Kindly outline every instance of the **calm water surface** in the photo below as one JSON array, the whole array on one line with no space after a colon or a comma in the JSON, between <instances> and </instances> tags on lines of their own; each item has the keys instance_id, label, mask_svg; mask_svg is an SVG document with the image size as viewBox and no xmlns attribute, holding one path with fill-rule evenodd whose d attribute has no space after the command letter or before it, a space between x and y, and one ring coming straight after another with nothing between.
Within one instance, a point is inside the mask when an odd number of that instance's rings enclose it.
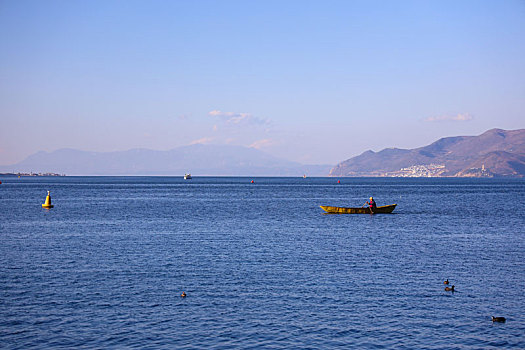
<instances>
[{"instance_id":1,"label":"calm water surface","mask_svg":"<svg viewBox=\"0 0 525 350\"><path fill-rule=\"evenodd\" d=\"M274 348L326 349L341 348L458 349L525 348L525 180L490 179L353 179L313 178L253 178L220 178L118 177L2 178L0 195L0 349L53 348L140 348L189 349ZM393 215L323 215L319 205L360 206L372 195L379 204L399 203ZM49 189L56 207L50 210L40 208ZM445 292L443 282L447 277L456 286L456 293ZM507 317L505 324L491 323L491 315ZM179 297L186 290L187 298Z\"/></svg>"}]
</instances>

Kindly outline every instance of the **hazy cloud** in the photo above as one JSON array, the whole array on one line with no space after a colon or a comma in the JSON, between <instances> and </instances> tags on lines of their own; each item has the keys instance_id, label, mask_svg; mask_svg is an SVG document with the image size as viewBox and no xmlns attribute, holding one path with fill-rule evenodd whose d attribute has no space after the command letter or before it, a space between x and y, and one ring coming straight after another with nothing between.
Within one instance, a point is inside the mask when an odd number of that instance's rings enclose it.
<instances>
[{"instance_id":1,"label":"hazy cloud","mask_svg":"<svg viewBox=\"0 0 525 350\"><path fill-rule=\"evenodd\" d=\"M276 143L274 140L270 139L262 139L254 142L248 147L259 149L271 146L275 144Z\"/></svg>"},{"instance_id":2,"label":"hazy cloud","mask_svg":"<svg viewBox=\"0 0 525 350\"><path fill-rule=\"evenodd\" d=\"M214 139L215 138L208 137L204 137L199 139L198 139L191 142L190 141L190 145L199 144L207 144L211 143Z\"/></svg>"},{"instance_id":3,"label":"hazy cloud","mask_svg":"<svg viewBox=\"0 0 525 350\"><path fill-rule=\"evenodd\" d=\"M227 123L233 125L266 125L270 123L267 119L256 117L249 113L244 113L224 112L217 110L213 110L208 113L209 116L216 117L221 119Z\"/></svg>"},{"instance_id":4,"label":"hazy cloud","mask_svg":"<svg viewBox=\"0 0 525 350\"><path fill-rule=\"evenodd\" d=\"M472 115L471 115L467 113L460 113L456 115L446 115L430 117L426 118L425 121L430 122L431 122L451 121L456 122L469 121L473 119Z\"/></svg>"}]
</instances>

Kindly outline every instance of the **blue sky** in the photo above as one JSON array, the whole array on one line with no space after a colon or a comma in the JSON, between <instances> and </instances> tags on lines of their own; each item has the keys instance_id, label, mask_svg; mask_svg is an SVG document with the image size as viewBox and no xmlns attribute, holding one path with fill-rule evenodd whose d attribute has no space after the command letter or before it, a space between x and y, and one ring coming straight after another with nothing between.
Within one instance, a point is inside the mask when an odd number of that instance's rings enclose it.
<instances>
[{"instance_id":1,"label":"blue sky","mask_svg":"<svg viewBox=\"0 0 525 350\"><path fill-rule=\"evenodd\" d=\"M334 164L371 149L377 151L387 147L410 148L426 145L441 137L479 134L491 128L516 129L525 127L525 1L138 1L0 1L0 165L12 164L35 152L69 148L93 151L110 151L143 148L166 150L193 143L230 144L255 147L281 158L312 164Z\"/></svg>"}]
</instances>

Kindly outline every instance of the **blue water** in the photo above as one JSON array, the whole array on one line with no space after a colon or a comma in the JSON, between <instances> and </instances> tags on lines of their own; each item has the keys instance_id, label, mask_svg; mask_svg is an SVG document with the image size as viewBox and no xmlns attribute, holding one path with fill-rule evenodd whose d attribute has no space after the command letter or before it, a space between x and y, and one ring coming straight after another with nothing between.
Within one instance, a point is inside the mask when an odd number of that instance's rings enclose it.
<instances>
[{"instance_id":1,"label":"blue water","mask_svg":"<svg viewBox=\"0 0 525 350\"><path fill-rule=\"evenodd\" d=\"M253 178L216 178L124 177L1 178L0 192L0 348L11 349L49 348L58 349L104 348L223 349L241 348L304 349L364 348L435 349L525 348L525 180L492 179L341 179L341 185L333 178ZM399 203L392 215L323 215L319 205L361 206L371 194L380 205ZM49 211L40 207L50 189L55 207ZM443 280L448 278L458 291L445 293ZM491 323L491 315L506 317L507 323Z\"/></svg>"}]
</instances>

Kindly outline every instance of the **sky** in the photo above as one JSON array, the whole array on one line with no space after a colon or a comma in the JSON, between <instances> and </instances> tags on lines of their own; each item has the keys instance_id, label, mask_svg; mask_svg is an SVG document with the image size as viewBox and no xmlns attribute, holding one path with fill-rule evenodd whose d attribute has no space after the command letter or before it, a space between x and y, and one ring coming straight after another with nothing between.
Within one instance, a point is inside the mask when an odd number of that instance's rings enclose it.
<instances>
[{"instance_id":1,"label":"sky","mask_svg":"<svg viewBox=\"0 0 525 350\"><path fill-rule=\"evenodd\" d=\"M63 148L107 152L141 148L164 150L197 143L238 145L256 148L281 158L308 164L336 164L370 149L376 151L389 147L413 148L427 145L442 137L480 134L491 128L525 129L525 0L473 1L282 1L175 1L149 1L0 0L0 165L11 165L38 151L52 151Z\"/></svg>"}]
</instances>

